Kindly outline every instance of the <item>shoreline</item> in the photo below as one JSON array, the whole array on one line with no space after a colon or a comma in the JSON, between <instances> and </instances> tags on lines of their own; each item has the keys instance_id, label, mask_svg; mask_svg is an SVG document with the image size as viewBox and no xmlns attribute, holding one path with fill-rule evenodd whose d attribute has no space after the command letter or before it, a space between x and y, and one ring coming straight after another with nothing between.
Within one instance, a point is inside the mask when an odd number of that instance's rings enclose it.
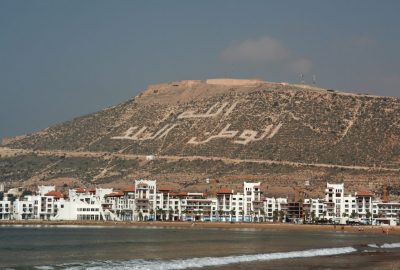
<instances>
[{"instance_id":1,"label":"shoreline","mask_svg":"<svg viewBox=\"0 0 400 270\"><path fill-rule=\"evenodd\" d=\"M243 229L266 230L299 231L305 232L326 231L337 232L364 233L387 234L400 234L400 226L390 227L392 226L349 225L341 225L301 224L275 223L235 223L213 222L192 222L176 221L172 222L168 221L151 221L147 222L121 221L53 221L31 220L18 221L14 220L0 220L0 226L11 225L25 225L48 226L69 226L99 226L113 227L152 228L176 228L199 229Z\"/></svg>"}]
</instances>

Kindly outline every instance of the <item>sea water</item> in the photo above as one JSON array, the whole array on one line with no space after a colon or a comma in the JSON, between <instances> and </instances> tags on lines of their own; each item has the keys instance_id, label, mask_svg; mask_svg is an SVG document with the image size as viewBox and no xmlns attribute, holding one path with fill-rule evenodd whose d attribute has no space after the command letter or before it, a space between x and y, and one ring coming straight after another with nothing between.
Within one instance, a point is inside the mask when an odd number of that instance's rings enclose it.
<instances>
[{"instance_id":1,"label":"sea water","mask_svg":"<svg viewBox=\"0 0 400 270\"><path fill-rule=\"evenodd\" d=\"M348 264L350 268L358 269L357 265L351 267L351 262L357 261L373 260L378 267L381 259L385 264L386 254L391 253L392 266L398 263L400 268L400 250L400 235L395 235L320 231L310 232L271 230L237 229L155 228L80 226L0 226L0 267L11 269L153 269L258 269L277 269L276 267L287 269L331 269L335 263ZM294 267L293 264L302 264Z\"/></svg>"}]
</instances>

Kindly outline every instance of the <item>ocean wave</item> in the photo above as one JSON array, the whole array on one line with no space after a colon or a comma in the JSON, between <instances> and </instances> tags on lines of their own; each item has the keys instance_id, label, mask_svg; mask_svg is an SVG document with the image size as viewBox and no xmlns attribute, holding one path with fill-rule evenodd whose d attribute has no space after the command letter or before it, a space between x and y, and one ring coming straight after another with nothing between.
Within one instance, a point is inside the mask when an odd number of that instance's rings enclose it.
<instances>
[{"instance_id":1,"label":"ocean wave","mask_svg":"<svg viewBox=\"0 0 400 270\"><path fill-rule=\"evenodd\" d=\"M219 266L231 264L250 262L297 258L303 258L323 256L337 255L351 253L357 251L357 249L350 247L342 247L338 248L331 248L313 249L301 251L282 252L259 254L234 256L216 257L207 257L183 259L167 260L133 260L116 262L118 261L101 261L78 264L64 264L54 268L55 269L81 270L83 269L100 270L104 269L123 270L127 269L138 270L145 270L149 269L154 270L166 270L179 269L198 268L214 266Z\"/></svg>"},{"instance_id":2,"label":"ocean wave","mask_svg":"<svg viewBox=\"0 0 400 270\"><path fill-rule=\"evenodd\" d=\"M372 248L381 249L399 248L400 248L400 243L385 243L383 244L368 244L368 247Z\"/></svg>"},{"instance_id":3,"label":"ocean wave","mask_svg":"<svg viewBox=\"0 0 400 270\"><path fill-rule=\"evenodd\" d=\"M383 244L379 247L382 248L400 248L400 243L386 243L384 244Z\"/></svg>"}]
</instances>

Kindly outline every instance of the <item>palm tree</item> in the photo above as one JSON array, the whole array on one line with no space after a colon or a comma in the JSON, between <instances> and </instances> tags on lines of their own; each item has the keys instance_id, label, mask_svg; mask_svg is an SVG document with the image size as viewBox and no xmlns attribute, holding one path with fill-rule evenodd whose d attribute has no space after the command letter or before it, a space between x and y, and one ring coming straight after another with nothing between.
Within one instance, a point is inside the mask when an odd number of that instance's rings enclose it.
<instances>
[{"instance_id":1,"label":"palm tree","mask_svg":"<svg viewBox=\"0 0 400 270\"><path fill-rule=\"evenodd\" d=\"M371 217L372 219L372 215L371 212L368 210L367 210L366 215L367 221L368 219L368 224L372 224L372 220Z\"/></svg>"},{"instance_id":2,"label":"palm tree","mask_svg":"<svg viewBox=\"0 0 400 270\"><path fill-rule=\"evenodd\" d=\"M152 209L150 209L149 214L150 214L150 218L154 219L154 210Z\"/></svg>"},{"instance_id":3,"label":"palm tree","mask_svg":"<svg viewBox=\"0 0 400 270\"><path fill-rule=\"evenodd\" d=\"M182 216L181 214L181 220L184 220L183 216L184 217L185 216L186 218L186 213L187 215L188 211L186 208L181 211Z\"/></svg>"},{"instance_id":4,"label":"palm tree","mask_svg":"<svg viewBox=\"0 0 400 270\"><path fill-rule=\"evenodd\" d=\"M315 223L316 215L315 211L314 209L311 213L311 219L312 223Z\"/></svg>"},{"instance_id":5,"label":"palm tree","mask_svg":"<svg viewBox=\"0 0 400 270\"><path fill-rule=\"evenodd\" d=\"M140 212L139 208L135 208L135 210L134 210L136 213L138 217L138 221L140 221Z\"/></svg>"},{"instance_id":6,"label":"palm tree","mask_svg":"<svg viewBox=\"0 0 400 270\"><path fill-rule=\"evenodd\" d=\"M277 209L276 208L273 212L273 221L274 223L278 221L279 217L279 213Z\"/></svg>"},{"instance_id":7,"label":"palm tree","mask_svg":"<svg viewBox=\"0 0 400 270\"><path fill-rule=\"evenodd\" d=\"M280 210L279 212L280 222L283 222L285 217L285 214L283 210Z\"/></svg>"},{"instance_id":8,"label":"palm tree","mask_svg":"<svg viewBox=\"0 0 400 270\"><path fill-rule=\"evenodd\" d=\"M166 217L166 213L167 211L163 209L160 210L161 217L161 221L165 221Z\"/></svg>"},{"instance_id":9,"label":"palm tree","mask_svg":"<svg viewBox=\"0 0 400 270\"><path fill-rule=\"evenodd\" d=\"M161 210L157 205L156 209L156 213L160 214L160 219L162 222L162 215ZM157 215L155 219L157 220Z\"/></svg>"},{"instance_id":10,"label":"palm tree","mask_svg":"<svg viewBox=\"0 0 400 270\"><path fill-rule=\"evenodd\" d=\"M234 216L236 212L235 209L231 209L230 214L231 216L230 221L233 222L233 216Z\"/></svg>"},{"instance_id":11,"label":"palm tree","mask_svg":"<svg viewBox=\"0 0 400 270\"><path fill-rule=\"evenodd\" d=\"M221 216L223 215L224 211L221 209L219 209L218 212L219 217L219 221L221 221Z\"/></svg>"},{"instance_id":12,"label":"palm tree","mask_svg":"<svg viewBox=\"0 0 400 270\"><path fill-rule=\"evenodd\" d=\"M249 210L250 220L250 222L253 222L254 220L254 216L253 218L254 212L253 210Z\"/></svg>"},{"instance_id":13,"label":"palm tree","mask_svg":"<svg viewBox=\"0 0 400 270\"><path fill-rule=\"evenodd\" d=\"M263 207L262 209L261 207L260 212L260 213L262 217L262 221L265 221L266 219L266 213Z\"/></svg>"},{"instance_id":14,"label":"palm tree","mask_svg":"<svg viewBox=\"0 0 400 270\"><path fill-rule=\"evenodd\" d=\"M242 217L242 223L244 220L244 210L242 210L244 209L240 210L240 214Z\"/></svg>"}]
</instances>

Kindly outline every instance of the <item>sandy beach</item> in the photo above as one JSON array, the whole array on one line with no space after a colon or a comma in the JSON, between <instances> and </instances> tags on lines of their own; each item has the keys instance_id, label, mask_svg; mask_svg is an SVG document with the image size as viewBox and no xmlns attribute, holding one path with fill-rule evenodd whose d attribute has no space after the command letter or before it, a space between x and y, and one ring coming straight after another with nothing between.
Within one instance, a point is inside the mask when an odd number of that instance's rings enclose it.
<instances>
[{"instance_id":1,"label":"sandy beach","mask_svg":"<svg viewBox=\"0 0 400 270\"><path fill-rule=\"evenodd\" d=\"M23 221L5 220L0 221L0 225L41 225L45 226L54 225L65 225L88 226L104 226L127 227L147 227L170 228L184 228L207 229L244 229L267 230L300 231L329 231L344 232L359 233L392 234L400 234L400 226L378 226L338 225L304 224L271 223L235 223L213 222L182 222L176 221L172 222L164 221L140 222L118 221L52 221L30 220Z\"/></svg>"}]
</instances>

